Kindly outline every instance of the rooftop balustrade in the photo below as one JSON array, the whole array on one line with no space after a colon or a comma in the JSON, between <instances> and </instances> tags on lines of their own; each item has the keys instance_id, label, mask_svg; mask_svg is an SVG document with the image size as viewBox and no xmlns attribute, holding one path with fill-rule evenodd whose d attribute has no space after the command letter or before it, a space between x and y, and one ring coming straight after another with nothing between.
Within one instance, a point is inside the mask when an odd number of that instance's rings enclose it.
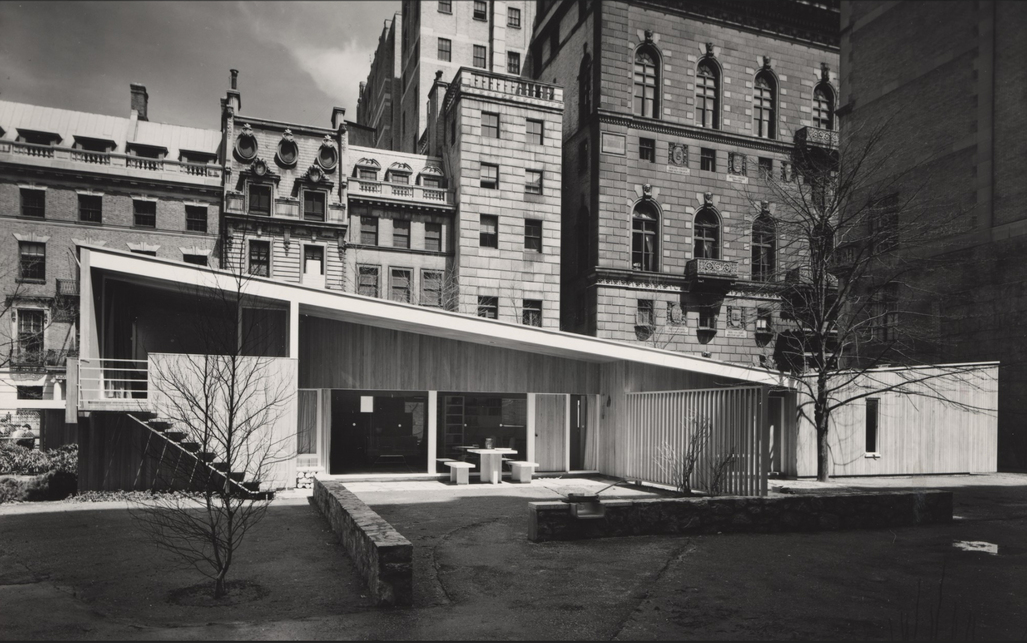
<instances>
[{"instance_id":1,"label":"rooftop balustrade","mask_svg":"<svg viewBox=\"0 0 1027 643\"><path fill-rule=\"evenodd\" d=\"M416 202L422 202L432 205L439 205L452 206L454 201L453 193L447 189L395 183L364 179L350 178L349 183L350 196L364 196L374 198L378 197L403 201Z\"/></svg>"}]
</instances>

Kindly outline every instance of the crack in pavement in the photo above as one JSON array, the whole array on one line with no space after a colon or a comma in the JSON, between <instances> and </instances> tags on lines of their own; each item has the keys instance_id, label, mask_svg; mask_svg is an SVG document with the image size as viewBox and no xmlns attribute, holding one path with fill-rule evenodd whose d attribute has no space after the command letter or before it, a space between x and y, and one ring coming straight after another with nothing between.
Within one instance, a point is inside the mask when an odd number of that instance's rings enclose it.
<instances>
[{"instance_id":1,"label":"crack in pavement","mask_svg":"<svg viewBox=\"0 0 1027 643\"><path fill-rule=\"evenodd\" d=\"M617 640L620 635L630 622L634 620L635 614L639 612L643 604L649 599L657 585L673 563L679 562L687 555L693 553L696 549L694 543L689 539L686 543L674 549L667 558L663 565L649 584L643 595L639 598L634 607L620 624L616 631L608 640Z\"/></svg>"},{"instance_id":2,"label":"crack in pavement","mask_svg":"<svg viewBox=\"0 0 1027 643\"><path fill-rule=\"evenodd\" d=\"M437 555L439 549L450 537L458 532L476 527L492 524L499 522L502 518L498 517L469 524L458 527L442 535L437 542L431 549L430 558L434 574L434 581L439 587L450 605L457 603L454 598L442 580L440 566Z\"/></svg>"}]
</instances>

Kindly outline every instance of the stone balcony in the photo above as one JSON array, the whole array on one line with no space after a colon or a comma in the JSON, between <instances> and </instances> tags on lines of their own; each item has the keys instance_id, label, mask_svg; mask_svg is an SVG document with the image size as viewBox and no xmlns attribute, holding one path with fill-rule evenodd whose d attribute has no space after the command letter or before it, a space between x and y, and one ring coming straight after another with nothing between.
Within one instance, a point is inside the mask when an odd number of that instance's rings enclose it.
<instances>
[{"instance_id":1,"label":"stone balcony","mask_svg":"<svg viewBox=\"0 0 1027 643\"><path fill-rule=\"evenodd\" d=\"M480 92L495 98L521 100L552 107L563 108L563 88L558 86L515 76L462 67L452 82L446 99L448 104L454 87L463 92Z\"/></svg>"},{"instance_id":2,"label":"stone balcony","mask_svg":"<svg viewBox=\"0 0 1027 643\"><path fill-rule=\"evenodd\" d=\"M446 189L354 178L348 178L350 198L361 198L409 203L417 203L422 205L452 207L454 203L454 196L452 191Z\"/></svg>"},{"instance_id":3,"label":"stone balcony","mask_svg":"<svg viewBox=\"0 0 1027 643\"><path fill-rule=\"evenodd\" d=\"M88 171L94 173L220 187L223 168L218 165L159 159L121 154L90 151L51 145L39 145L22 142L0 140L0 161L51 169Z\"/></svg>"},{"instance_id":4,"label":"stone balcony","mask_svg":"<svg viewBox=\"0 0 1027 643\"><path fill-rule=\"evenodd\" d=\"M292 221L319 224L340 225L344 226L348 224L345 205L336 203L328 204L328 210L324 219L314 219L303 215L299 199L291 197L279 197L274 199L274 206L270 214L259 214L245 211L245 202L243 193L238 191L227 191L225 200L226 206L225 213L229 215L238 215L280 222Z\"/></svg>"},{"instance_id":5,"label":"stone balcony","mask_svg":"<svg viewBox=\"0 0 1027 643\"><path fill-rule=\"evenodd\" d=\"M797 147L806 150L818 149L828 151L836 151L839 145L839 135L837 131L830 130L809 126L797 130L794 136L794 142Z\"/></svg>"},{"instance_id":6,"label":"stone balcony","mask_svg":"<svg viewBox=\"0 0 1027 643\"><path fill-rule=\"evenodd\" d=\"M704 258L697 258L687 262L685 270L685 277L690 290L694 292L725 292L733 286L738 278L738 264L734 261Z\"/></svg>"}]
</instances>

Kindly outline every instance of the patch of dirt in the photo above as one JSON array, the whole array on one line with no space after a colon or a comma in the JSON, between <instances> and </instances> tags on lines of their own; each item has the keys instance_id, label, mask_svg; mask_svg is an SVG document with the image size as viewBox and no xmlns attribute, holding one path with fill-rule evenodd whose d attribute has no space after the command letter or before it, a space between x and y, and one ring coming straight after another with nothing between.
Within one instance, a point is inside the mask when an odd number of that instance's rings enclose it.
<instances>
[{"instance_id":1,"label":"patch of dirt","mask_svg":"<svg viewBox=\"0 0 1027 643\"><path fill-rule=\"evenodd\" d=\"M258 583L246 580L226 581L227 594L219 599L213 598L214 584L212 580L206 582L172 591L168 597L168 601L173 604L191 607L225 607L245 604L261 600L270 595L270 590Z\"/></svg>"}]
</instances>

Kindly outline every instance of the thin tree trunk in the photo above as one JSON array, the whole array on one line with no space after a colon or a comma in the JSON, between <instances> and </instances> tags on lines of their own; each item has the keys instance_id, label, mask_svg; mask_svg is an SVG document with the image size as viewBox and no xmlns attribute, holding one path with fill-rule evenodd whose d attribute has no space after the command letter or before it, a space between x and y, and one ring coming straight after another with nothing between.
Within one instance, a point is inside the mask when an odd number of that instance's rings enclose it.
<instances>
[{"instance_id":1,"label":"thin tree trunk","mask_svg":"<svg viewBox=\"0 0 1027 643\"><path fill-rule=\"evenodd\" d=\"M829 416L827 408L827 379L822 375L818 377L817 398L814 404L814 417L817 439L817 480L826 483L829 479L829 457L828 442Z\"/></svg>"}]
</instances>

